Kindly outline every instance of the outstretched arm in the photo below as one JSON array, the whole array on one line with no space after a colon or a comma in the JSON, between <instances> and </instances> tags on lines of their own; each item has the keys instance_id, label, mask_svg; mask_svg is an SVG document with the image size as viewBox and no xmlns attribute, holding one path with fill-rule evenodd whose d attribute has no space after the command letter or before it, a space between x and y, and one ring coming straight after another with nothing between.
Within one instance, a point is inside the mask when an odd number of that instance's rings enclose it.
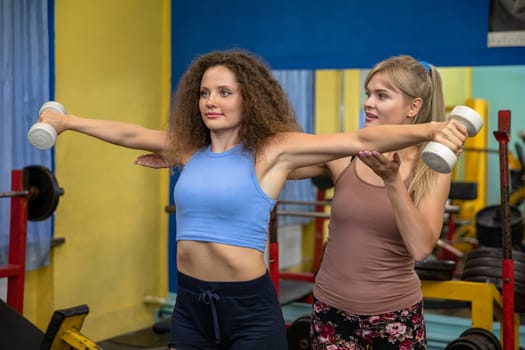
<instances>
[{"instance_id":1,"label":"outstretched arm","mask_svg":"<svg viewBox=\"0 0 525 350\"><path fill-rule=\"evenodd\" d=\"M59 134L67 130L79 132L99 139L103 141L124 147L143 150L158 153L164 153L167 149L167 135L166 131L149 129L139 125L135 124L117 121L86 118L70 114L68 115L63 115L52 109L45 109L39 117L39 121L51 124Z\"/></svg>"},{"instance_id":2,"label":"outstretched arm","mask_svg":"<svg viewBox=\"0 0 525 350\"><path fill-rule=\"evenodd\" d=\"M288 133L275 139L276 146L273 151L280 152L279 157L281 164L285 164L291 171L297 168L328 162L335 159L353 155L362 150L375 150L379 152L386 152L401 149L421 142L436 141L448 147L457 154L461 151L461 147L466 139L467 135L465 127L456 120L451 119L445 122L435 122L419 124L401 125L382 125L365 128L353 132L333 134L315 135L300 133Z\"/></svg>"}]
</instances>

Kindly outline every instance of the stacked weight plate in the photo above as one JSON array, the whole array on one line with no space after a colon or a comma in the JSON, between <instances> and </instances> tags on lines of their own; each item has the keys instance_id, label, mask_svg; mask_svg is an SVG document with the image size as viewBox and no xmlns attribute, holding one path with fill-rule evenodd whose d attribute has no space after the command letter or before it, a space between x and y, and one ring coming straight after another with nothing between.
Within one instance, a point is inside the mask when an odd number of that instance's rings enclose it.
<instances>
[{"instance_id":1,"label":"stacked weight plate","mask_svg":"<svg viewBox=\"0 0 525 350\"><path fill-rule=\"evenodd\" d=\"M501 248L485 247L481 247L473 250L466 256L461 277L462 280L469 281L492 283L502 292L502 271L503 253ZM514 249L513 256L515 271L514 275L515 295L515 312L525 312L525 253Z\"/></svg>"}]
</instances>

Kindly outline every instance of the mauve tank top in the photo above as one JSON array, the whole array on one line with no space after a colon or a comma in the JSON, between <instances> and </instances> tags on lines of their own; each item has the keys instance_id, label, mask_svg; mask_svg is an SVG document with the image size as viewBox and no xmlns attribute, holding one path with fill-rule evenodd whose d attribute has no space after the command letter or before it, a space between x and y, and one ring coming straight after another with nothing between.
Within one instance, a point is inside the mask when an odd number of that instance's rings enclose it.
<instances>
[{"instance_id":1,"label":"mauve tank top","mask_svg":"<svg viewBox=\"0 0 525 350\"><path fill-rule=\"evenodd\" d=\"M335 308L359 315L374 315L403 309L422 301L421 283L414 269L415 262L407 251L397 227L391 205L384 186L377 186L366 183L358 177L355 168L356 161L352 161L336 181L329 225L329 237L320 270L317 275L313 293L317 299Z\"/></svg>"}]
</instances>

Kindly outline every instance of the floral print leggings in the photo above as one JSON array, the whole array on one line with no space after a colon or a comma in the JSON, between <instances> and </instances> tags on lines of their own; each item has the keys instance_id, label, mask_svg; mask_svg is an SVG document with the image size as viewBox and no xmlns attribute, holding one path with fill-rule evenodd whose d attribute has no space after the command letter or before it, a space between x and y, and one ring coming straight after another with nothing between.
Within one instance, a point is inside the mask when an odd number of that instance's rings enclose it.
<instances>
[{"instance_id":1,"label":"floral print leggings","mask_svg":"<svg viewBox=\"0 0 525 350\"><path fill-rule=\"evenodd\" d=\"M313 350L345 350L364 349L385 350L389 349L410 350L427 349L426 340L425 325L423 315L423 304L420 302L406 309L377 315L357 315L333 308L322 302L315 300L312 309L312 320L310 330Z\"/></svg>"}]
</instances>

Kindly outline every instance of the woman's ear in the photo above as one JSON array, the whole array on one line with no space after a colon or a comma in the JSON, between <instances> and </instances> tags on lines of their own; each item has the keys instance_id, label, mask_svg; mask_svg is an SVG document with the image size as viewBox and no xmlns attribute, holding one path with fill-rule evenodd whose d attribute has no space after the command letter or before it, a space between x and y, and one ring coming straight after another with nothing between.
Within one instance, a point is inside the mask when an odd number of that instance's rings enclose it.
<instances>
[{"instance_id":1,"label":"woman's ear","mask_svg":"<svg viewBox=\"0 0 525 350\"><path fill-rule=\"evenodd\" d=\"M408 117L412 118L416 116L421 108L423 101L420 97L416 97L418 98L413 99L409 106Z\"/></svg>"}]
</instances>

